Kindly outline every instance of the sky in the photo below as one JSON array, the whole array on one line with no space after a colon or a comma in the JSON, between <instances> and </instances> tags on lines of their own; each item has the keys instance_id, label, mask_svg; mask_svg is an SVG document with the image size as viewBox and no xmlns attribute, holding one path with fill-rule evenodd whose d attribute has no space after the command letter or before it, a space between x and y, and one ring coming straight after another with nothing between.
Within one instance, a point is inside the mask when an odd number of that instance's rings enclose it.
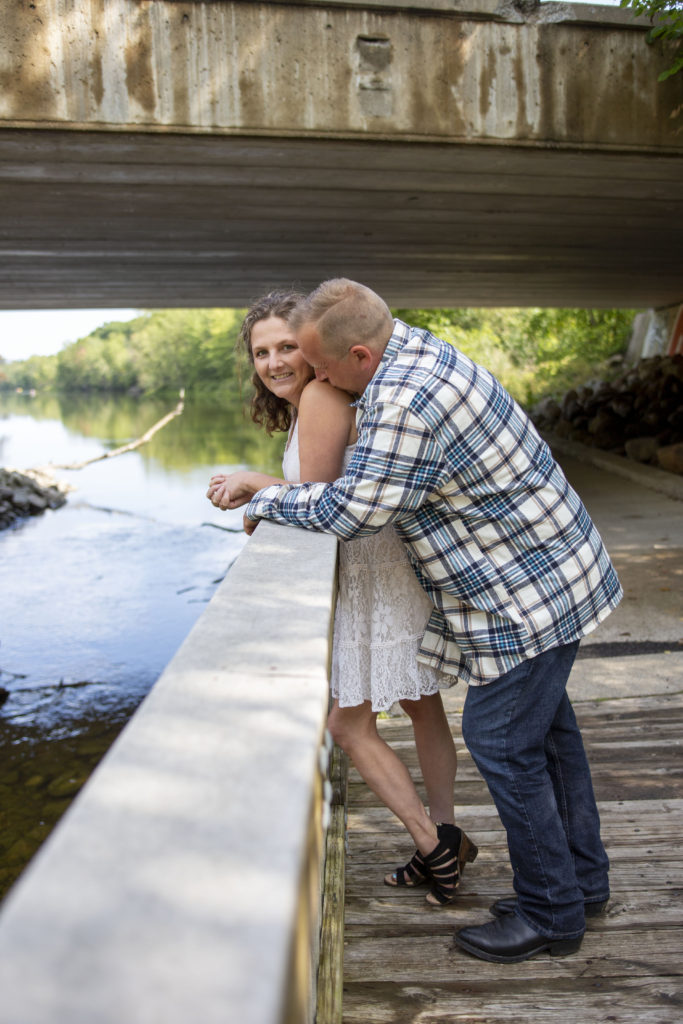
<instances>
[{"instance_id":1,"label":"sky","mask_svg":"<svg viewBox=\"0 0 683 1024\"><path fill-rule=\"evenodd\" d=\"M0 356L9 361L28 358L33 355L51 355L57 353L67 344L87 335L102 324L113 321L127 321L141 314L139 309L77 309L0 311Z\"/></svg>"}]
</instances>

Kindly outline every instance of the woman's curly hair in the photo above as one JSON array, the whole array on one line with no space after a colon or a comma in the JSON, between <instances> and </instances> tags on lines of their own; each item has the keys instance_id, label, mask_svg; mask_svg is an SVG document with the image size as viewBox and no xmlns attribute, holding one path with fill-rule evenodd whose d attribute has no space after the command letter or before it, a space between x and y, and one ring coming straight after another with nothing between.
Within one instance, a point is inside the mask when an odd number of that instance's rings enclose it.
<instances>
[{"instance_id":1,"label":"woman's curly hair","mask_svg":"<svg viewBox=\"0 0 683 1024\"><path fill-rule=\"evenodd\" d=\"M272 291L258 299L249 309L242 323L239 336L241 344L252 366L254 361L251 343L251 333L256 323L276 316L286 321L294 307L304 298L303 294L293 291ZM263 383L254 369L252 377L254 392L251 400L250 411L252 420L265 428L267 434L271 435L275 431L287 431L292 423L292 407L287 401L274 395Z\"/></svg>"}]
</instances>

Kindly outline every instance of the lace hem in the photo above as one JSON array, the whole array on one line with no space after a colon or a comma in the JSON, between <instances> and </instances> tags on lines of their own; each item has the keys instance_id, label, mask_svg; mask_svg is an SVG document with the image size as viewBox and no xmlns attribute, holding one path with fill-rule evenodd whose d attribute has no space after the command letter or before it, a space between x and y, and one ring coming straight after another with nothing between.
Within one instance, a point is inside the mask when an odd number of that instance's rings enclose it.
<instances>
[{"instance_id":1,"label":"lace hem","mask_svg":"<svg viewBox=\"0 0 683 1024\"><path fill-rule=\"evenodd\" d=\"M341 707L356 706L370 700L373 712L387 711L400 700L416 700L452 686L458 681L456 676L446 674L417 661L418 640L410 638L398 643L349 644L341 643L334 647L331 683L331 691Z\"/></svg>"}]
</instances>

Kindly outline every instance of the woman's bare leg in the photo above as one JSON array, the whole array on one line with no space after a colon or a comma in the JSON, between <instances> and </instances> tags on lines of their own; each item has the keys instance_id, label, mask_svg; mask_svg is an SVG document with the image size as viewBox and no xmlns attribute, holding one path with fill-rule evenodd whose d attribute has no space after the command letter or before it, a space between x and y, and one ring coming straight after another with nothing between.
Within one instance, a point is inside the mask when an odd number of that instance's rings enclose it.
<instances>
[{"instance_id":1,"label":"woman's bare leg","mask_svg":"<svg viewBox=\"0 0 683 1024\"><path fill-rule=\"evenodd\" d=\"M413 727L418 757L427 794L430 818L433 822L454 823L454 786L457 768L457 752L439 692L414 701L404 700L399 703L411 719Z\"/></svg>"},{"instance_id":2,"label":"woman's bare leg","mask_svg":"<svg viewBox=\"0 0 683 1024\"><path fill-rule=\"evenodd\" d=\"M334 740L348 755L366 783L386 805L402 822L410 833L416 846L424 856L429 854L439 842L435 825L425 810L407 769L389 745L379 736L376 725L377 713L373 712L369 701L354 707L340 708L336 699L328 717L328 727Z\"/></svg>"}]
</instances>

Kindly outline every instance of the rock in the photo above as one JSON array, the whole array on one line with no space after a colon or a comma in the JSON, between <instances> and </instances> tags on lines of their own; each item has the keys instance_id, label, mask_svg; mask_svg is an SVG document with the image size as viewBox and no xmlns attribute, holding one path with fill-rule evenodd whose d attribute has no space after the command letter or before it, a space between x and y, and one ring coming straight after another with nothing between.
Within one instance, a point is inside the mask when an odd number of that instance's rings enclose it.
<instances>
[{"instance_id":1,"label":"rock","mask_svg":"<svg viewBox=\"0 0 683 1024\"><path fill-rule=\"evenodd\" d=\"M28 514L32 514L44 511L47 507L47 501L43 496L32 491L25 487L20 487L15 490L12 502L16 508Z\"/></svg>"},{"instance_id":2,"label":"rock","mask_svg":"<svg viewBox=\"0 0 683 1024\"><path fill-rule=\"evenodd\" d=\"M617 417L606 409L602 409L589 421L587 429L589 433L599 437L607 433L611 434L620 430L620 425Z\"/></svg>"},{"instance_id":3,"label":"rock","mask_svg":"<svg viewBox=\"0 0 683 1024\"><path fill-rule=\"evenodd\" d=\"M26 862L33 854L37 848L37 844L34 840L30 842L23 838L19 838L9 847L4 856L5 863L11 864L14 862Z\"/></svg>"},{"instance_id":4,"label":"rock","mask_svg":"<svg viewBox=\"0 0 683 1024\"><path fill-rule=\"evenodd\" d=\"M633 403L630 396L618 396L609 402L609 409L618 416L623 419L627 417L632 413Z\"/></svg>"},{"instance_id":5,"label":"rock","mask_svg":"<svg viewBox=\"0 0 683 1024\"><path fill-rule=\"evenodd\" d=\"M680 472L677 452L668 450L683 442L683 354L653 356L627 368L618 358L612 364L621 368L619 374L612 381L592 380L557 399L548 397L540 401L531 412L531 417L541 431L547 430L562 438L568 438L597 448L625 454L636 461L657 464L671 472ZM665 450L661 460L656 453Z\"/></svg>"},{"instance_id":6,"label":"rock","mask_svg":"<svg viewBox=\"0 0 683 1024\"><path fill-rule=\"evenodd\" d=\"M72 771L63 773L48 784L47 790L51 797L70 797L75 795L83 786L87 778L87 773L81 768L76 768Z\"/></svg>"},{"instance_id":7,"label":"rock","mask_svg":"<svg viewBox=\"0 0 683 1024\"><path fill-rule=\"evenodd\" d=\"M560 418L561 412L561 407L554 399L549 397L540 402L534 411L534 416L541 417L549 423L553 423Z\"/></svg>"},{"instance_id":8,"label":"rock","mask_svg":"<svg viewBox=\"0 0 683 1024\"><path fill-rule=\"evenodd\" d=\"M625 450L628 457L639 462L648 462L653 459L659 446L657 438L650 436L630 438L625 443Z\"/></svg>"},{"instance_id":9,"label":"rock","mask_svg":"<svg viewBox=\"0 0 683 1024\"><path fill-rule=\"evenodd\" d=\"M554 432L560 437L569 438L573 428L571 422L562 417L555 423Z\"/></svg>"},{"instance_id":10,"label":"rock","mask_svg":"<svg viewBox=\"0 0 683 1024\"><path fill-rule=\"evenodd\" d=\"M682 442L659 448L657 452L657 460L661 468L674 473L683 474L683 442Z\"/></svg>"},{"instance_id":11,"label":"rock","mask_svg":"<svg viewBox=\"0 0 683 1024\"><path fill-rule=\"evenodd\" d=\"M43 513L47 508L54 509L61 507L66 501L65 491L67 486L58 484L41 470L28 470L24 472L8 469L0 469L0 529L10 526L19 518Z\"/></svg>"}]
</instances>

